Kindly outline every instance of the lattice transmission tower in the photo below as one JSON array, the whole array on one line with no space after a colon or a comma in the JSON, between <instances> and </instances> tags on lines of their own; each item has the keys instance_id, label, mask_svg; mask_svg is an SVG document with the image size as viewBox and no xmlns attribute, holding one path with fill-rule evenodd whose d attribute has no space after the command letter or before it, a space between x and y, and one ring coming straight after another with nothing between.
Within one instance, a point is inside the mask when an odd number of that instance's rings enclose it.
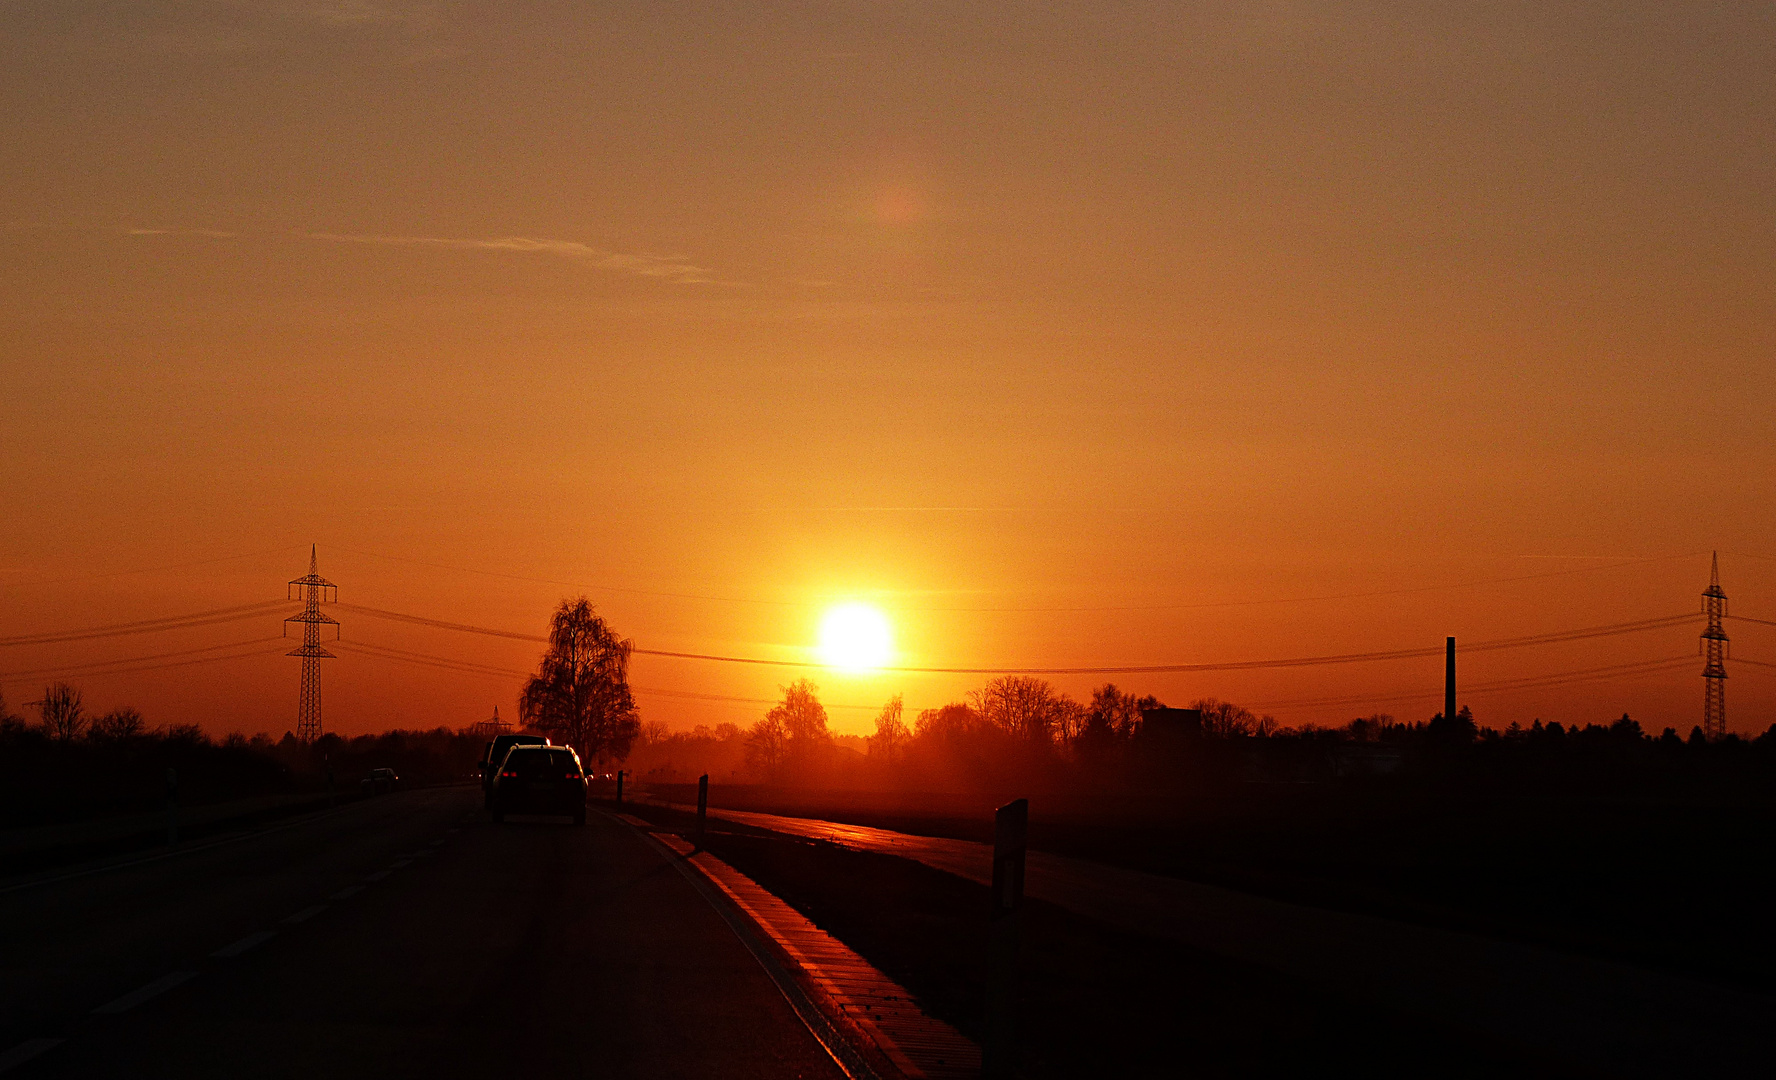
<instances>
[{"instance_id":1,"label":"lattice transmission tower","mask_svg":"<svg viewBox=\"0 0 1776 1080\"><path fill-rule=\"evenodd\" d=\"M1703 735L1710 740L1720 739L1726 734L1726 712L1724 682L1728 677L1723 661L1728 654L1728 636L1721 625L1727 613L1727 597L1721 586L1717 551L1713 558L1710 586L1703 592L1703 610L1707 618L1707 625L1701 636L1701 647L1707 657L1703 675L1705 683Z\"/></svg>"},{"instance_id":2,"label":"lattice transmission tower","mask_svg":"<svg viewBox=\"0 0 1776 1080\"><path fill-rule=\"evenodd\" d=\"M320 660L335 657L321 646L321 627L332 624L338 639L338 622L320 611L321 603L337 601L336 585L318 575L317 548L311 548L311 562L308 574L288 582L287 597L294 600L300 587L306 610L284 620L286 635L291 622L303 624L303 644L286 655L302 658L299 708L296 736L306 742L313 742L322 734L320 678Z\"/></svg>"}]
</instances>

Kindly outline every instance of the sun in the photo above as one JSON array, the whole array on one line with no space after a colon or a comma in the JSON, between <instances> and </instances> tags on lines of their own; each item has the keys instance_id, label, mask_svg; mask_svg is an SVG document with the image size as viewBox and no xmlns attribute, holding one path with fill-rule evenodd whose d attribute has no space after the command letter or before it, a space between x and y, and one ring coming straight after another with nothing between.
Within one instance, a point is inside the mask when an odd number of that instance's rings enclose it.
<instances>
[{"instance_id":1,"label":"sun","mask_svg":"<svg viewBox=\"0 0 1776 1080\"><path fill-rule=\"evenodd\" d=\"M887 619L879 610L866 604L853 602L834 607L825 614L820 627L818 652L823 662L832 667L854 671L865 671L882 667L890 659L892 648L890 627Z\"/></svg>"}]
</instances>

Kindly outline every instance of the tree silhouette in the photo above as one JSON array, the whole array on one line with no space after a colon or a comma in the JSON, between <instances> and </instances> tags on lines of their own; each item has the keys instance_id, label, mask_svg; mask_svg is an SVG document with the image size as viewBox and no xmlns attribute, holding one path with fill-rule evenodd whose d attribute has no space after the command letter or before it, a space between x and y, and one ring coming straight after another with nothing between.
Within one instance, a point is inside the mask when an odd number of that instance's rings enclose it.
<instances>
[{"instance_id":1,"label":"tree silhouette","mask_svg":"<svg viewBox=\"0 0 1776 1080\"><path fill-rule=\"evenodd\" d=\"M870 754L890 764L904 753L905 744L910 735L903 719L903 703L901 695L897 694L886 703L876 720L876 733L869 741Z\"/></svg>"},{"instance_id":2,"label":"tree silhouette","mask_svg":"<svg viewBox=\"0 0 1776 1080\"><path fill-rule=\"evenodd\" d=\"M1030 676L1012 675L992 679L982 690L971 692L975 710L989 722L1021 741L1042 745L1051 744L1057 732L1063 732L1077 705L1044 680Z\"/></svg>"},{"instance_id":3,"label":"tree silhouette","mask_svg":"<svg viewBox=\"0 0 1776 1080\"><path fill-rule=\"evenodd\" d=\"M537 673L528 679L520 699L520 717L527 726L575 749L584 760L626 757L637 735L640 723L635 701L627 680L627 666L634 643L618 636L584 596L576 600L564 600L552 617L548 648Z\"/></svg>"},{"instance_id":4,"label":"tree silhouette","mask_svg":"<svg viewBox=\"0 0 1776 1080\"><path fill-rule=\"evenodd\" d=\"M123 706L112 710L93 720L88 734L90 738L113 741L130 739L142 734L146 726L142 713L133 706Z\"/></svg>"},{"instance_id":5,"label":"tree silhouette","mask_svg":"<svg viewBox=\"0 0 1776 1080\"><path fill-rule=\"evenodd\" d=\"M39 704L39 710L45 732L53 739L66 742L74 740L81 734L87 723L82 696L79 690L68 684L58 682L46 687L43 700Z\"/></svg>"},{"instance_id":6,"label":"tree silhouette","mask_svg":"<svg viewBox=\"0 0 1776 1080\"><path fill-rule=\"evenodd\" d=\"M787 734L787 764L794 770L806 770L824 764L831 744L827 713L818 699L818 686L804 677L784 688L784 701L771 710L783 720Z\"/></svg>"},{"instance_id":7,"label":"tree silhouette","mask_svg":"<svg viewBox=\"0 0 1776 1080\"><path fill-rule=\"evenodd\" d=\"M755 723L748 733L745 752L748 769L757 777L764 780L775 780L783 767L787 753L788 733L787 726L775 707L763 718Z\"/></svg>"},{"instance_id":8,"label":"tree silhouette","mask_svg":"<svg viewBox=\"0 0 1776 1080\"><path fill-rule=\"evenodd\" d=\"M1264 733L1264 723L1270 718L1260 718L1243 706L1213 698L1204 698L1192 702L1190 707L1201 711L1203 732L1214 737L1224 737Z\"/></svg>"}]
</instances>

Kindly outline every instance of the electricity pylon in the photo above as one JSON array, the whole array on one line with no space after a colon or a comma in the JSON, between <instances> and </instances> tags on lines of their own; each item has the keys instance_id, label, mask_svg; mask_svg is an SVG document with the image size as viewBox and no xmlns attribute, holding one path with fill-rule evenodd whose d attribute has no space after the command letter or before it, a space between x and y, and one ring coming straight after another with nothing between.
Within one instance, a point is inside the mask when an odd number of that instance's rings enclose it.
<instances>
[{"instance_id":1,"label":"electricity pylon","mask_svg":"<svg viewBox=\"0 0 1776 1080\"><path fill-rule=\"evenodd\" d=\"M296 599L295 592L300 586L305 606L303 613L284 619L286 635L291 622L303 623L303 644L286 655L302 657L299 711L296 735L302 741L311 742L319 738L322 732L320 681L320 660L335 656L321 646L321 626L334 625L336 641L338 637L338 622L320 612L320 603L337 601L336 585L318 575L317 547L311 547L311 562L308 574L288 583L287 598Z\"/></svg>"},{"instance_id":2,"label":"electricity pylon","mask_svg":"<svg viewBox=\"0 0 1776 1080\"><path fill-rule=\"evenodd\" d=\"M1721 586L1717 551L1713 559L1710 585L1703 593L1703 610L1707 617L1707 625L1701 636L1701 645L1707 657L1703 675L1705 682L1703 734L1709 741L1720 739L1726 734L1726 714L1724 682L1728 677L1723 661L1728 651L1728 635L1724 632L1722 621L1727 612L1727 597Z\"/></svg>"}]
</instances>

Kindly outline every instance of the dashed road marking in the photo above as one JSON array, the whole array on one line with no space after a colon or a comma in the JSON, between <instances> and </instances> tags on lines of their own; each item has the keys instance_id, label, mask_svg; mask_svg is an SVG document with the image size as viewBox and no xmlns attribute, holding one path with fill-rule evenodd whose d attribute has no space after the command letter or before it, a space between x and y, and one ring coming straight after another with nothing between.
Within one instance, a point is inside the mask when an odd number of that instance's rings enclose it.
<instances>
[{"instance_id":1,"label":"dashed road marking","mask_svg":"<svg viewBox=\"0 0 1776 1080\"><path fill-rule=\"evenodd\" d=\"M390 864L391 870L396 869L403 868L411 864L412 860L409 858L399 858Z\"/></svg>"},{"instance_id":2,"label":"dashed road marking","mask_svg":"<svg viewBox=\"0 0 1776 1080\"><path fill-rule=\"evenodd\" d=\"M445 841L441 839L435 839L429 842L428 846L436 848L443 845Z\"/></svg>"},{"instance_id":3,"label":"dashed road marking","mask_svg":"<svg viewBox=\"0 0 1776 1080\"><path fill-rule=\"evenodd\" d=\"M338 901L348 899L363 891L364 887L359 885L355 885L343 889L336 893L331 895L328 899Z\"/></svg>"},{"instance_id":4,"label":"dashed road marking","mask_svg":"<svg viewBox=\"0 0 1776 1080\"><path fill-rule=\"evenodd\" d=\"M175 971L94 1009L94 1014L115 1014L127 1011L182 984L196 976L197 972L185 971Z\"/></svg>"},{"instance_id":5,"label":"dashed road marking","mask_svg":"<svg viewBox=\"0 0 1776 1080\"><path fill-rule=\"evenodd\" d=\"M210 954L214 958L230 958L238 956L276 936L275 932L267 931L261 931L246 936Z\"/></svg>"},{"instance_id":6,"label":"dashed road marking","mask_svg":"<svg viewBox=\"0 0 1776 1080\"><path fill-rule=\"evenodd\" d=\"M291 915L282 920L286 924L295 924L304 922L325 910L325 905L314 905Z\"/></svg>"},{"instance_id":7,"label":"dashed road marking","mask_svg":"<svg viewBox=\"0 0 1776 1080\"><path fill-rule=\"evenodd\" d=\"M0 1054L0 1073L4 1073L45 1052L66 1041L58 1038L40 1038L25 1041Z\"/></svg>"},{"instance_id":8,"label":"dashed road marking","mask_svg":"<svg viewBox=\"0 0 1776 1080\"><path fill-rule=\"evenodd\" d=\"M391 875L391 870L383 870L366 876L365 881L372 882L383 880Z\"/></svg>"}]
</instances>

